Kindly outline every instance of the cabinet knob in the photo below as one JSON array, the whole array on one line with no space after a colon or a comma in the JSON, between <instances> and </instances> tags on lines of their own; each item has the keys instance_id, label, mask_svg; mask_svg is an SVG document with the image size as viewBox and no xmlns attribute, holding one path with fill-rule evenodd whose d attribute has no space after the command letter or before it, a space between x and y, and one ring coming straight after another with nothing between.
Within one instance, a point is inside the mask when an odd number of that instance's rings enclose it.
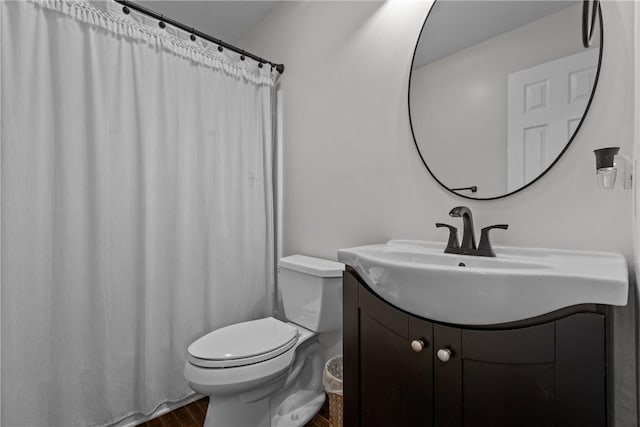
<instances>
[{"instance_id":1,"label":"cabinet knob","mask_svg":"<svg viewBox=\"0 0 640 427\"><path fill-rule=\"evenodd\" d=\"M421 339L416 339L411 342L411 347L413 351L417 353L421 352L424 348L425 346L425 342Z\"/></svg>"},{"instance_id":2,"label":"cabinet knob","mask_svg":"<svg viewBox=\"0 0 640 427\"><path fill-rule=\"evenodd\" d=\"M450 360L451 356L451 350L447 348L442 349L438 350L437 355L438 359L443 362L447 362Z\"/></svg>"}]
</instances>

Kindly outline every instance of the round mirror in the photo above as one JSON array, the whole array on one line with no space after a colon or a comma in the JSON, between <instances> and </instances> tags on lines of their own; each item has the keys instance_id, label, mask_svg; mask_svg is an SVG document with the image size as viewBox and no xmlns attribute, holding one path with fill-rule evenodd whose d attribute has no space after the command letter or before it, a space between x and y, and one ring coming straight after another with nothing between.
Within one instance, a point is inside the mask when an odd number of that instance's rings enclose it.
<instances>
[{"instance_id":1,"label":"round mirror","mask_svg":"<svg viewBox=\"0 0 640 427\"><path fill-rule=\"evenodd\" d=\"M436 180L448 190L463 197L475 199L494 199L514 193L528 186L549 170L566 149L578 131L589 107L597 83L602 53L602 17L598 6L592 29L593 36L589 48L583 45L583 1L492 1L472 0L468 1L436 1L427 16L415 49L409 83L409 102L410 120L416 146L424 164ZM585 23L590 23L590 16L585 16Z\"/></svg>"}]
</instances>

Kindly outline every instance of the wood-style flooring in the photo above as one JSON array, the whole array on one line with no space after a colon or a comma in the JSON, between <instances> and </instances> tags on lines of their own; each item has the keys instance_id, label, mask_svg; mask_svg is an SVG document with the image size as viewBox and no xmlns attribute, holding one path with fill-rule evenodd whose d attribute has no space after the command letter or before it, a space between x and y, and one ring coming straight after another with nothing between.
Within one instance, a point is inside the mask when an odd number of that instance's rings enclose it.
<instances>
[{"instance_id":1,"label":"wood-style flooring","mask_svg":"<svg viewBox=\"0 0 640 427\"><path fill-rule=\"evenodd\" d=\"M146 422L140 425L142 427L202 427L205 419L208 403L208 398L204 398L182 407ZM328 400L317 415L307 423L305 427L329 427L329 420Z\"/></svg>"},{"instance_id":2,"label":"wood-style flooring","mask_svg":"<svg viewBox=\"0 0 640 427\"><path fill-rule=\"evenodd\" d=\"M204 398L182 407L139 425L146 427L203 427L208 404L208 398Z\"/></svg>"}]
</instances>

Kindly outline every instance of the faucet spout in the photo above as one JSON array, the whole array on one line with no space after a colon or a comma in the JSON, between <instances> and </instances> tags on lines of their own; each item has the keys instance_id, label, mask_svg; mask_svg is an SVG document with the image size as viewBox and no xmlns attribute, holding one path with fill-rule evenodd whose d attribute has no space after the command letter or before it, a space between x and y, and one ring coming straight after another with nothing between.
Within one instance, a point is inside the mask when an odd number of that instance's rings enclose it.
<instances>
[{"instance_id":1,"label":"faucet spout","mask_svg":"<svg viewBox=\"0 0 640 427\"><path fill-rule=\"evenodd\" d=\"M468 207L464 206L454 207L448 214L452 217L462 217L463 223L463 236L462 243L460 247L463 251L467 250L471 251L475 251L477 249L475 239L475 234L474 230L473 219L471 211Z\"/></svg>"}]
</instances>

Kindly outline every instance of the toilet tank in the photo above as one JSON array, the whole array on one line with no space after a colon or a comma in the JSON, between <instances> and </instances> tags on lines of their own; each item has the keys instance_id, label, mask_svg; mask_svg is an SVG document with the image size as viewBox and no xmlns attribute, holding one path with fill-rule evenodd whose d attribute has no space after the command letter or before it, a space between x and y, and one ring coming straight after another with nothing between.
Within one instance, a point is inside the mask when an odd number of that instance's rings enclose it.
<instances>
[{"instance_id":1,"label":"toilet tank","mask_svg":"<svg viewBox=\"0 0 640 427\"><path fill-rule=\"evenodd\" d=\"M281 292L287 320L319 333L324 332L337 331L342 329L342 273L344 269L344 264L338 262L300 255L294 255L280 259L278 273L278 285Z\"/></svg>"}]
</instances>

